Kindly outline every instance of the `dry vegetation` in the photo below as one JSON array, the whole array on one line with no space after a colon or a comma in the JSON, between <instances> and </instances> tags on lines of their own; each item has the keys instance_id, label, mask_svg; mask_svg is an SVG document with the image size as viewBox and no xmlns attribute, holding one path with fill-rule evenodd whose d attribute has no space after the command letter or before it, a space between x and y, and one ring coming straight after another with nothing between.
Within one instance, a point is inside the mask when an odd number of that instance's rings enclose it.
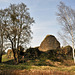
<instances>
[{"instance_id":1,"label":"dry vegetation","mask_svg":"<svg viewBox=\"0 0 75 75\"><path fill-rule=\"evenodd\" d=\"M13 70L15 71L10 71L6 72L8 71L2 73L2 74L9 75L9 74L12 75L74 75L71 73L67 72L57 71L45 70Z\"/></svg>"},{"instance_id":2,"label":"dry vegetation","mask_svg":"<svg viewBox=\"0 0 75 75\"><path fill-rule=\"evenodd\" d=\"M47 54L42 54L44 55L40 56L40 59L36 58L38 59L29 59L31 60L27 59L27 61L19 63L18 65L14 65L13 62L12 58L8 58L7 55L3 55L2 59L3 63L0 64L0 75L75 75L75 65L72 59L61 59L64 61L54 61L47 58L46 57ZM33 54L35 53L30 53ZM32 51L34 51L33 49ZM31 54L30 56L32 56Z\"/></svg>"},{"instance_id":3,"label":"dry vegetation","mask_svg":"<svg viewBox=\"0 0 75 75\"><path fill-rule=\"evenodd\" d=\"M21 70L6 70L2 71L2 72L0 75L2 75L2 74L5 75L75 75L75 72L72 70L75 69L75 66L67 67L59 68L61 67L57 67L43 66L32 66L32 69L26 70L27 69Z\"/></svg>"},{"instance_id":4,"label":"dry vegetation","mask_svg":"<svg viewBox=\"0 0 75 75\"><path fill-rule=\"evenodd\" d=\"M57 62L49 60L46 60L47 63L51 65L52 66L35 66L35 62L33 62L29 60L29 61L26 62L28 63L21 63L17 65L12 65L6 64L4 63L0 64L0 75L75 75L75 67L73 61L74 60L64 60L64 62ZM35 60L37 62L40 60Z\"/></svg>"}]
</instances>

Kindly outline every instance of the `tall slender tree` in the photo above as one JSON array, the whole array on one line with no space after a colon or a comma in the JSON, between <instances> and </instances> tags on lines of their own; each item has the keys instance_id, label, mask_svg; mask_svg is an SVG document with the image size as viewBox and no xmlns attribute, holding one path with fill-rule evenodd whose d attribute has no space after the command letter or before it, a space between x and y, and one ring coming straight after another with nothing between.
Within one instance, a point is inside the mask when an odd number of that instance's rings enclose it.
<instances>
[{"instance_id":1,"label":"tall slender tree","mask_svg":"<svg viewBox=\"0 0 75 75\"><path fill-rule=\"evenodd\" d=\"M75 39L74 41L75 37L75 10L70 7L66 6L63 2L59 2L61 3L58 5L58 8L59 12L57 13L58 19L58 20L61 24L63 29L64 34L67 38L68 40L68 36L70 38L69 41L71 40L70 44L72 42L73 56L74 59L74 49ZM64 36L63 35L63 37L64 37Z\"/></svg>"}]
</instances>

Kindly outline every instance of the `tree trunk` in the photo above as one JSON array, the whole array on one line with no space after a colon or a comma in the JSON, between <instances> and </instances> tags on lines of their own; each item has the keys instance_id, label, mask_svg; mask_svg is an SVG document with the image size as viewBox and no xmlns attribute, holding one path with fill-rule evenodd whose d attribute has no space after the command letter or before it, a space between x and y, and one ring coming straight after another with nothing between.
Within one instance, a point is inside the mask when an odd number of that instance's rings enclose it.
<instances>
[{"instance_id":1,"label":"tree trunk","mask_svg":"<svg viewBox=\"0 0 75 75\"><path fill-rule=\"evenodd\" d=\"M72 43L73 55L73 59L74 57L74 43L73 34L72 37Z\"/></svg>"},{"instance_id":2,"label":"tree trunk","mask_svg":"<svg viewBox=\"0 0 75 75\"><path fill-rule=\"evenodd\" d=\"M17 63L19 63L19 57L17 52Z\"/></svg>"},{"instance_id":3,"label":"tree trunk","mask_svg":"<svg viewBox=\"0 0 75 75\"><path fill-rule=\"evenodd\" d=\"M14 58L15 64L17 63L16 54L16 52L14 48L14 45L10 37L9 38L9 39L11 42L13 54Z\"/></svg>"},{"instance_id":4,"label":"tree trunk","mask_svg":"<svg viewBox=\"0 0 75 75\"><path fill-rule=\"evenodd\" d=\"M15 64L18 64L19 63L19 59L17 50L16 49L12 49L13 51L14 56Z\"/></svg>"},{"instance_id":5,"label":"tree trunk","mask_svg":"<svg viewBox=\"0 0 75 75\"><path fill-rule=\"evenodd\" d=\"M72 48L73 50L73 59L74 57L74 48Z\"/></svg>"},{"instance_id":6,"label":"tree trunk","mask_svg":"<svg viewBox=\"0 0 75 75\"><path fill-rule=\"evenodd\" d=\"M2 61L2 55L0 55L0 64Z\"/></svg>"},{"instance_id":7,"label":"tree trunk","mask_svg":"<svg viewBox=\"0 0 75 75\"><path fill-rule=\"evenodd\" d=\"M72 37L72 47L73 53L72 51L73 54L73 58L75 64L75 60L74 49L74 40L73 35L73 31L71 29Z\"/></svg>"},{"instance_id":8,"label":"tree trunk","mask_svg":"<svg viewBox=\"0 0 75 75\"><path fill-rule=\"evenodd\" d=\"M2 56L3 44L3 32L1 35L1 44L0 55L0 64L2 61Z\"/></svg>"},{"instance_id":9,"label":"tree trunk","mask_svg":"<svg viewBox=\"0 0 75 75\"><path fill-rule=\"evenodd\" d=\"M11 49L13 50L13 54L15 62L16 63L17 63L16 54L15 49Z\"/></svg>"}]
</instances>

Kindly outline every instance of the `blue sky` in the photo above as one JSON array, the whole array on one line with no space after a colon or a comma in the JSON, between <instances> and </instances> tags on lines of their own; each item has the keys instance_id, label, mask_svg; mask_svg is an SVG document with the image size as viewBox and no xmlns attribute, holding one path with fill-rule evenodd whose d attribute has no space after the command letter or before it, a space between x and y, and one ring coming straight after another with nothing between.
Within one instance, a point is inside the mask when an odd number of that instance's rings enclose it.
<instances>
[{"instance_id":1,"label":"blue sky","mask_svg":"<svg viewBox=\"0 0 75 75\"><path fill-rule=\"evenodd\" d=\"M31 17L33 17L35 21L35 22L32 27L33 35L32 34L33 38L31 42L31 45L32 47L39 46L42 41L45 37L45 36L49 34L52 35L56 36L57 39L59 39L57 32L58 32L62 29L61 28L56 18L57 18L56 13L57 11L58 13L58 10L57 5L58 5L60 1L62 1L67 5L73 7L71 8L75 8L75 0L0 0L0 9L3 9L9 6L11 2L11 4L17 4L22 2L25 3L30 10L29 10ZM59 40L60 42L62 41L60 40Z\"/></svg>"}]
</instances>

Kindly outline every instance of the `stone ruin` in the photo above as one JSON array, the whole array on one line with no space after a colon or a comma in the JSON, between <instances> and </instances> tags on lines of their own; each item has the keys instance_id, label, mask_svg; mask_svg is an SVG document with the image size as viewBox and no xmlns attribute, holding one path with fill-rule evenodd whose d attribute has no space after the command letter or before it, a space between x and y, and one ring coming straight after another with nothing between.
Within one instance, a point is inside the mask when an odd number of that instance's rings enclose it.
<instances>
[{"instance_id":1,"label":"stone ruin","mask_svg":"<svg viewBox=\"0 0 75 75\"><path fill-rule=\"evenodd\" d=\"M9 49L7 52L7 57L9 58L13 58L13 53L12 49Z\"/></svg>"},{"instance_id":2,"label":"stone ruin","mask_svg":"<svg viewBox=\"0 0 75 75\"><path fill-rule=\"evenodd\" d=\"M51 35L47 35L40 45L39 50L42 51L55 50L59 48L60 48L60 44L59 41L54 37L56 36Z\"/></svg>"}]
</instances>

